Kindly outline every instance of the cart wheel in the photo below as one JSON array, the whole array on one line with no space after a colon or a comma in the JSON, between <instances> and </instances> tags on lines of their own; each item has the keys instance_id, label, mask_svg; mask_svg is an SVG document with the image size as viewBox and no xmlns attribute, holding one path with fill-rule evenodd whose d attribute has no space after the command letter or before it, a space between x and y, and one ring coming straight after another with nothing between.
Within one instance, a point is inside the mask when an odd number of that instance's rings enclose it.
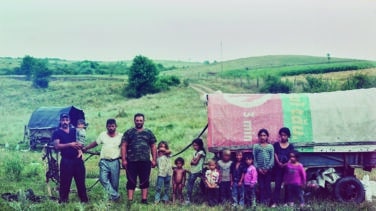
<instances>
[{"instance_id":1,"label":"cart wheel","mask_svg":"<svg viewBox=\"0 0 376 211\"><path fill-rule=\"evenodd\" d=\"M363 186L361 182L356 178L352 176L348 176L340 179L336 182L334 189L334 194L336 199L340 202L351 202L360 203L364 201L365 197L365 191Z\"/></svg>"}]
</instances>

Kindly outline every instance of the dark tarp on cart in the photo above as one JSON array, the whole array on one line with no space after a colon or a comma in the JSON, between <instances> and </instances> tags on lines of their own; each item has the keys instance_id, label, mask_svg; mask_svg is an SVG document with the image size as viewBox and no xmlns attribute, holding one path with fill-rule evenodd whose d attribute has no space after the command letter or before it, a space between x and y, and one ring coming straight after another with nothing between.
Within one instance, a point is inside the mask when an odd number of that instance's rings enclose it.
<instances>
[{"instance_id":1,"label":"dark tarp on cart","mask_svg":"<svg viewBox=\"0 0 376 211\"><path fill-rule=\"evenodd\" d=\"M78 119L85 119L84 111L80 109L73 106L69 106L67 107L41 107L35 110L32 114L29 121L28 125L30 144L31 148L35 148L36 145L39 144L49 143L50 142L53 131L59 127L59 122L60 114L64 113L68 113L70 117L71 124L75 127Z\"/></svg>"}]
</instances>

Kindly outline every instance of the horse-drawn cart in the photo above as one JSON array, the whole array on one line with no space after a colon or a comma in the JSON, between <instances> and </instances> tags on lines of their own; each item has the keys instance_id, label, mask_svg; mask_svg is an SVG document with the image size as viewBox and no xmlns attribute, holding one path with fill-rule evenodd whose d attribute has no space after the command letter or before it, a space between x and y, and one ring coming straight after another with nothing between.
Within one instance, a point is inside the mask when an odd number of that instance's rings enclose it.
<instances>
[{"instance_id":1,"label":"horse-drawn cart","mask_svg":"<svg viewBox=\"0 0 376 211\"><path fill-rule=\"evenodd\" d=\"M324 188L330 186L334 188L333 193L339 201L349 201L360 202L364 200L364 189L362 183L355 177L354 168L361 168L370 172L376 165L376 88L368 89L308 94L209 94L208 99L208 147L209 151L216 153L224 149L237 150L251 150L253 145L257 140L257 131L262 128L267 128L270 133L270 140L273 142L278 140L278 129L284 126L289 127L293 133L290 142L294 144L295 148L301 152L300 160L306 168L307 174L307 179Z\"/></svg>"}]
</instances>

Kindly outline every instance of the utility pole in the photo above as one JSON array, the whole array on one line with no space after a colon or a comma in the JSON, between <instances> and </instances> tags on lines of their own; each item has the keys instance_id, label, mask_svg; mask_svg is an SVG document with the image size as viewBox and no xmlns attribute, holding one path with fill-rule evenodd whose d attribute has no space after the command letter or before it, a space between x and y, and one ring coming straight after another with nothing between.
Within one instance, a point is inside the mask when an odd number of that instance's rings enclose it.
<instances>
[{"instance_id":1,"label":"utility pole","mask_svg":"<svg viewBox=\"0 0 376 211\"><path fill-rule=\"evenodd\" d=\"M223 72L223 50L222 39L220 42L220 58L221 68L221 72Z\"/></svg>"}]
</instances>

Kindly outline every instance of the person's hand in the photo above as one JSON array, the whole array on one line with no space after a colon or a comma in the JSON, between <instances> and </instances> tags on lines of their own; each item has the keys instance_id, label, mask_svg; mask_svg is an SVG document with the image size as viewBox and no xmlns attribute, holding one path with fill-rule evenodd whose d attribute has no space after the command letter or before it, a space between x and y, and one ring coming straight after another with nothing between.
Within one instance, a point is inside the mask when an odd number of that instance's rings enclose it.
<instances>
[{"instance_id":1,"label":"person's hand","mask_svg":"<svg viewBox=\"0 0 376 211\"><path fill-rule=\"evenodd\" d=\"M153 160L151 162L151 167L154 168L156 167L156 162L157 161Z\"/></svg>"},{"instance_id":2,"label":"person's hand","mask_svg":"<svg viewBox=\"0 0 376 211\"><path fill-rule=\"evenodd\" d=\"M239 188L242 184L242 182L239 182L238 184Z\"/></svg>"},{"instance_id":3,"label":"person's hand","mask_svg":"<svg viewBox=\"0 0 376 211\"><path fill-rule=\"evenodd\" d=\"M71 142L70 145L70 147L74 148L78 150L80 150L81 149L83 145L81 143L77 142Z\"/></svg>"},{"instance_id":4,"label":"person's hand","mask_svg":"<svg viewBox=\"0 0 376 211\"><path fill-rule=\"evenodd\" d=\"M126 160L122 160L122 165L124 169L127 169L127 161Z\"/></svg>"}]
</instances>

